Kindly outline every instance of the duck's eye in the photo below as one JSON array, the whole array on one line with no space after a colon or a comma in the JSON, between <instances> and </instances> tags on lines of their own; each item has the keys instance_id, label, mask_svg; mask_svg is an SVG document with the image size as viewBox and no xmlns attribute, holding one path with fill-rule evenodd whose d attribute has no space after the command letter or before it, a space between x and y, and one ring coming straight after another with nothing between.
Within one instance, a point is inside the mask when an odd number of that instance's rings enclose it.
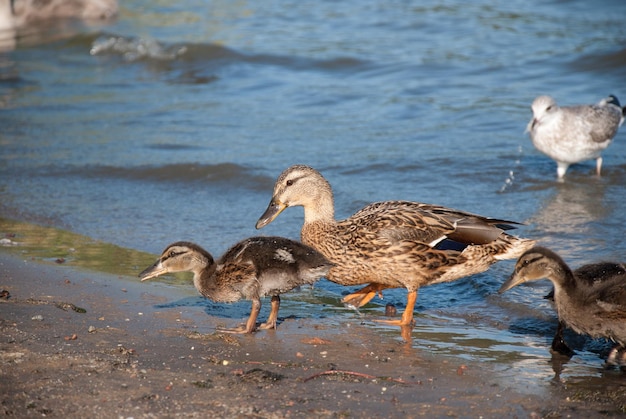
<instances>
[{"instance_id":1,"label":"duck's eye","mask_svg":"<svg viewBox=\"0 0 626 419\"><path fill-rule=\"evenodd\" d=\"M288 186L292 186L294 182L294 181L290 179L286 181L286 185Z\"/></svg>"},{"instance_id":2,"label":"duck's eye","mask_svg":"<svg viewBox=\"0 0 626 419\"><path fill-rule=\"evenodd\" d=\"M171 257L175 257L176 255L175 251L171 250L173 251L170 251L168 256Z\"/></svg>"},{"instance_id":3,"label":"duck's eye","mask_svg":"<svg viewBox=\"0 0 626 419\"><path fill-rule=\"evenodd\" d=\"M553 107L554 106L548 106L546 109L546 111L551 111Z\"/></svg>"}]
</instances>

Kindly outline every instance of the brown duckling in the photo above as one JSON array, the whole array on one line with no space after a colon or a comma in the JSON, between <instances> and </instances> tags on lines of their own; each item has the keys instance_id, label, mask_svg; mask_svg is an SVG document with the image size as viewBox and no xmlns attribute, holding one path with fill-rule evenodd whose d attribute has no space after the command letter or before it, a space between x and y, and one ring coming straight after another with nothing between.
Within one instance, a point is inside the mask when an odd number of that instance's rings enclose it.
<instances>
[{"instance_id":1,"label":"brown duckling","mask_svg":"<svg viewBox=\"0 0 626 419\"><path fill-rule=\"evenodd\" d=\"M626 265L621 263L606 262L587 265L572 271L559 255L546 248L537 246L524 253L519 259L512 275L500 288L499 293L525 282L547 278L554 284L554 300L559 320L559 328L553 342L553 349L557 339L561 338L562 327L569 327L577 333L588 335L593 338L606 338L618 343L609 356L607 363L622 363L617 359L626 348Z\"/></svg>"},{"instance_id":2,"label":"brown duckling","mask_svg":"<svg viewBox=\"0 0 626 419\"><path fill-rule=\"evenodd\" d=\"M243 299L252 300L251 313L244 327L222 330L231 333L250 333L255 330L256 322L261 306L260 297L271 296L271 310L267 322L260 325L259 329L275 329L280 302L279 294L286 292L305 284L311 284L327 274L332 265L320 253L305 245L282 237L253 237L242 241L233 246L216 262L208 252L196 244L182 241L169 245L155 263L139 274L142 281L172 272L193 272L194 276L193 281L196 288L203 296L217 302L235 302Z\"/></svg>"},{"instance_id":3,"label":"brown duckling","mask_svg":"<svg viewBox=\"0 0 626 419\"><path fill-rule=\"evenodd\" d=\"M534 245L534 241L516 238L504 232L518 223L484 217L435 205L404 201L387 201L370 204L345 220L335 221L333 194L330 184L316 169L302 165L295 165L285 170L277 179L269 206L255 226L261 228L272 222L285 208L292 206L304 206L304 222L301 232L302 242L316 249L335 265L326 277L332 281L345 286L365 284L370 285L342 299L346 303L359 308L384 289L404 287L408 290L407 304L401 319L385 322L402 326L412 325L414 306L419 286L449 281L485 271L498 260L515 258Z\"/></svg>"},{"instance_id":4,"label":"brown duckling","mask_svg":"<svg viewBox=\"0 0 626 419\"><path fill-rule=\"evenodd\" d=\"M581 283L583 287L587 286L592 287L602 281L606 280L610 280L616 276L622 276L626 275L626 271L623 264L610 262L601 262L599 263L587 264L573 271L574 276L576 283ZM557 329L551 345L553 351L566 356L570 357L574 355L574 351L566 344L563 334L566 327L563 321L559 321ZM554 301L554 288L543 298Z\"/></svg>"}]
</instances>

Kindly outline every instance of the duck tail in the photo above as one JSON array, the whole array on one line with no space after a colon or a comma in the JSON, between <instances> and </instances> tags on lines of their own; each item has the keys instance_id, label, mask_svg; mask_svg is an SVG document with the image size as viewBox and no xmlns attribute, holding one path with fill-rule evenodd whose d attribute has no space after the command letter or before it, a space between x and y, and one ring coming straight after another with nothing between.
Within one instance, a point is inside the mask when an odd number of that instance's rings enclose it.
<instances>
[{"instance_id":1,"label":"duck tail","mask_svg":"<svg viewBox=\"0 0 626 419\"><path fill-rule=\"evenodd\" d=\"M537 244L535 240L521 238L503 233L493 244L489 245L494 251L493 255L494 259L498 260L517 259L525 252Z\"/></svg>"}]
</instances>

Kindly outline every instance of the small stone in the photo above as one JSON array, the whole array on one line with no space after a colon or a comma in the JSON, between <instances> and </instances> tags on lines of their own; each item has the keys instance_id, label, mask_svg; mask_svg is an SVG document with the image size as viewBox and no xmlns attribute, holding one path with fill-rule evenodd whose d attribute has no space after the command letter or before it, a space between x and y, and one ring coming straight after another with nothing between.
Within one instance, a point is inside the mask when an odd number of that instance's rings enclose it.
<instances>
[{"instance_id":1,"label":"small stone","mask_svg":"<svg viewBox=\"0 0 626 419\"><path fill-rule=\"evenodd\" d=\"M467 370L467 366L466 365L462 365L457 368L457 375L462 376L460 375L464 375L465 371Z\"/></svg>"},{"instance_id":2,"label":"small stone","mask_svg":"<svg viewBox=\"0 0 626 419\"><path fill-rule=\"evenodd\" d=\"M89 326L88 328L88 332L90 333L94 333L96 330L97 329L93 326Z\"/></svg>"},{"instance_id":3,"label":"small stone","mask_svg":"<svg viewBox=\"0 0 626 419\"><path fill-rule=\"evenodd\" d=\"M38 321L43 321L44 319L45 318L41 315L36 315L32 317L31 320Z\"/></svg>"}]
</instances>

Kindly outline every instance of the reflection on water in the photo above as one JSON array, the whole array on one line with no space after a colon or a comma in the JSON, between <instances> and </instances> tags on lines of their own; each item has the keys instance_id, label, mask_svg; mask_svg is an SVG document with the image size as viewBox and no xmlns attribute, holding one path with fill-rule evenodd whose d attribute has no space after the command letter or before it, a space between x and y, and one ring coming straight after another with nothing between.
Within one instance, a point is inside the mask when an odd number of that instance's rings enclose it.
<instances>
[{"instance_id":1,"label":"reflection on water","mask_svg":"<svg viewBox=\"0 0 626 419\"><path fill-rule=\"evenodd\" d=\"M533 227L542 237L542 244L552 248L564 258L580 256L581 254L597 252L595 248L606 245L601 238L594 238L595 224L609 217L613 210L607 203L605 197L607 185L603 180L593 177L582 177L575 182L571 181L551 183L549 194L538 206L538 210L529 220Z\"/></svg>"},{"instance_id":2,"label":"reflection on water","mask_svg":"<svg viewBox=\"0 0 626 419\"><path fill-rule=\"evenodd\" d=\"M10 240L10 244L0 248L0 250L17 254L21 257L54 263L61 263L77 267L124 276L137 276L140 267L149 265L154 262L155 256L146 253L124 248L108 243L102 242L64 230L53 228L48 228L26 223L0 218L0 236Z\"/></svg>"}]
</instances>

